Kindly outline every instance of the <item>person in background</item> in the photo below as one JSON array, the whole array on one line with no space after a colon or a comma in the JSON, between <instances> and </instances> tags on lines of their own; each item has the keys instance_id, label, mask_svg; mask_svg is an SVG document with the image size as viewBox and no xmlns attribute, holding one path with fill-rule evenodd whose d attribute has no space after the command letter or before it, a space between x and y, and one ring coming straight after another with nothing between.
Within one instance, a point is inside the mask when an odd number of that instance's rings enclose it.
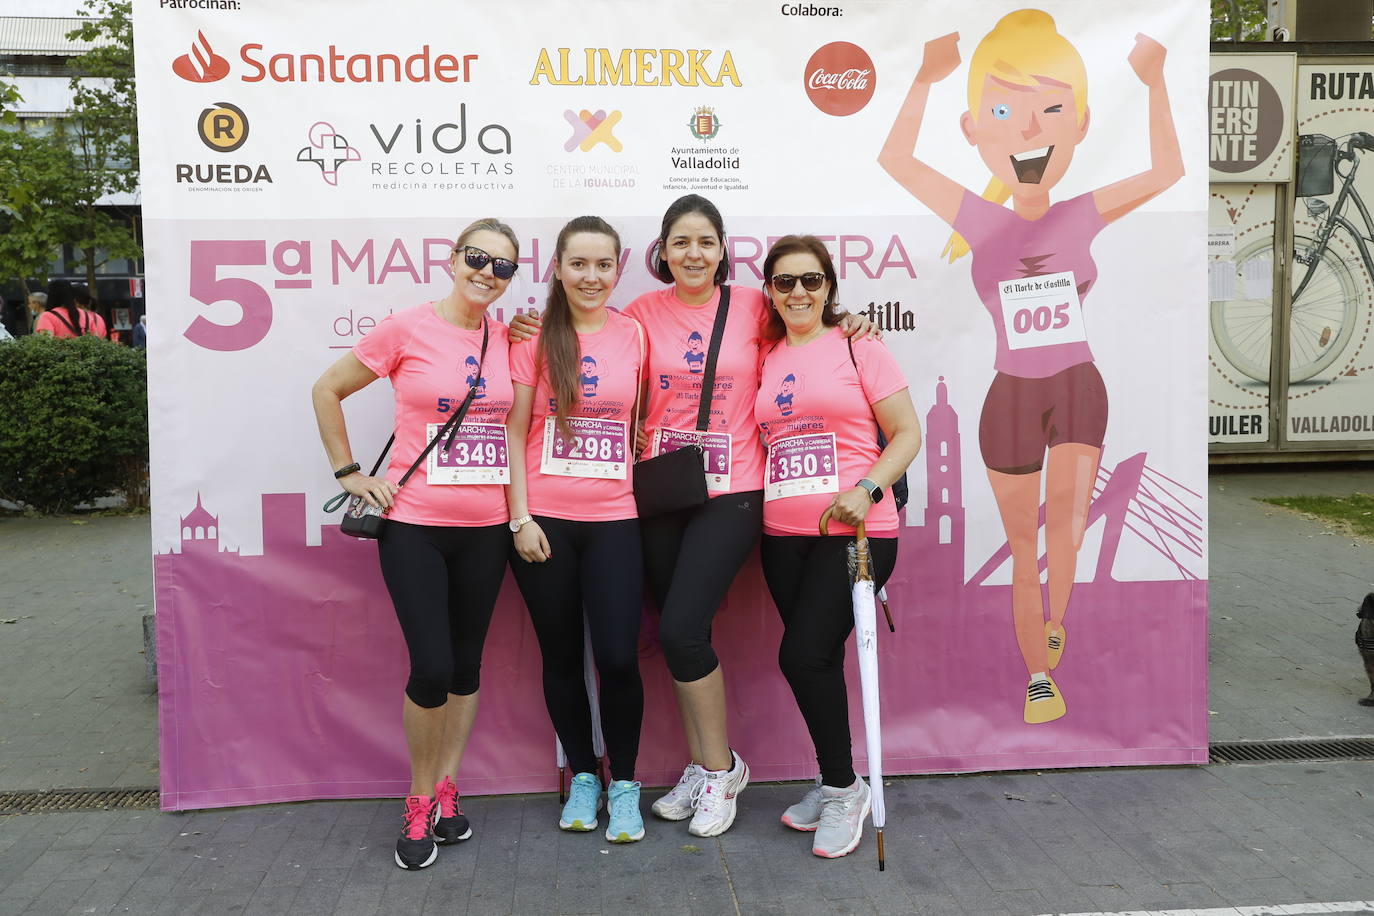
<instances>
[{"instance_id":1,"label":"person in background","mask_svg":"<svg viewBox=\"0 0 1374 916\"><path fill-rule=\"evenodd\" d=\"M36 331L39 318L46 311L48 300L48 295L42 291L30 293L27 300L28 312L28 322L25 333L32 333Z\"/></svg>"},{"instance_id":2,"label":"person in background","mask_svg":"<svg viewBox=\"0 0 1374 916\"><path fill-rule=\"evenodd\" d=\"M146 313L141 315L138 322L133 329L132 338L132 344L135 349L146 349L147 342L146 322L147 318Z\"/></svg>"},{"instance_id":3,"label":"person in background","mask_svg":"<svg viewBox=\"0 0 1374 916\"><path fill-rule=\"evenodd\" d=\"M60 338L70 338L89 335L108 339L108 331L104 319L89 308L92 302L89 290L83 285L73 285L67 281L59 280L50 284L46 311L40 317L35 326L35 331Z\"/></svg>"}]
</instances>

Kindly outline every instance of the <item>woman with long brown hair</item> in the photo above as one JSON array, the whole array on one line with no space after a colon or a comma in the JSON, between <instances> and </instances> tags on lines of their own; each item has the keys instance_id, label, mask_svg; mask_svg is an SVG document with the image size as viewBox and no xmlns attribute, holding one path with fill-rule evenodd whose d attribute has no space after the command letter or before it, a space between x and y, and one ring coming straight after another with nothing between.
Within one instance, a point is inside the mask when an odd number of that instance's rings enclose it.
<instances>
[{"instance_id":1,"label":"woman with long brown hair","mask_svg":"<svg viewBox=\"0 0 1374 916\"><path fill-rule=\"evenodd\" d=\"M596 830L603 797L584 688L584 624L589 635L600 683L600 719L610 765L607 840L622 843L640 840L644 834L635 769L643 710L643 691L637 653L642 600L640 529L631 485L635 416L646 352L641 325L606 306L618 279L621 244L617 232L598 216L581 216L564 225L556 241L554 274L537 342L514 344L510 353L515 400L507 422L513 468L507 503L517 556L510 562L541 646L545 703L575 776L558 825L568 831Z\"/></svg>"}]
</instances>

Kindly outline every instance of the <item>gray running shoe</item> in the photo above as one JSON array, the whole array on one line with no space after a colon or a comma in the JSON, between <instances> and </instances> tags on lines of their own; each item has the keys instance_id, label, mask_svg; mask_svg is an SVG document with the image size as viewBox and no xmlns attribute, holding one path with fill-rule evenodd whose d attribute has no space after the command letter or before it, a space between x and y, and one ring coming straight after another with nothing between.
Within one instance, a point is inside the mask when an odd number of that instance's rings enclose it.
<instances>
[{"instance_id":1,"label":"gray running shoe","mask_svg":"<svg viewBox=\"0 0 1374 916\"><path fill-rule=\"evenodd\" d=\"M699 764L692 762L685 767L681 778L671 790L652 804L651 809L654 815L666 820L675 821L686 820L695 814L695 797L705 776L705 770Z\"/></svg>"},{"instance_id":2,"label":"gray running shoe","mask_svg":"<svg viewBox=\"0 0 1374 916\"><path fill-rule=\"evenodd\" d=\"M855 785L842 789L825 786L821 787L823 803L819 824L813 839L813 854L828 858L837 858L852 852L860 842L863 824L871 808L871 791L862 778L857 778Z\"/></svg>"},{"instance_id":3,"label":"gray running shoe","mask_svg":"<svg viewBox=\"0 0 1374 916\"><path fill-rule=\"evenodd\" d=\"M818 776L814 785L800 801L787 808L781 818L781 822L792 829L805 832L814 832L819 825L823 803L820 777Z\"/></svg>"}]
</instances>

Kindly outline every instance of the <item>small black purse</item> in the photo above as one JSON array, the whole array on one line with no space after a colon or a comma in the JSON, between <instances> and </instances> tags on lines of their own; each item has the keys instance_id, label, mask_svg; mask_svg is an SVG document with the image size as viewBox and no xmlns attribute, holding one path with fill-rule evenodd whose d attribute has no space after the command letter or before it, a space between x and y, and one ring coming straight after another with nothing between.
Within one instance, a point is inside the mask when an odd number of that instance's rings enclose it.
<instances>
[{"instance_id":1,"label":"small black purse","mask_svg":"<svg viewBox=\"0 0 1374 916\"><path fill-rule=\"evenodd\" d=\"M383 509L368 503L360 497L352 496L345 491L325 503L324 512L333 512L346 500L347 506L339 526L342 533L356 538L376 540L381 536L387 520ZM447 450L463 421L477 393L477 386L481 380L489 334L487 322L484 317L482 349L474 382L463 402L429 442L398 483L398 489L403 488L412 475L426 459L437 443L447 435L450 441L443 446ZM374 464L369 475L375 477L395 439L394 431Z\"/></svg>"},{"instance_id":2,"label":"small black purse","mask_svg":"<svg viewBox=\"0 0 1374 916\"><path fill-rule=\"evenodd\" d=\"M693 444L636 463L633 468L633 489L639 518L652 517L702 505L708 500L708 492L701 444ZM730 291L729 285L722 287L703 375L696 430L704 433L708 427L711 403L713 399L716 364L726 322Z\"/></svg>"}]
</instances>

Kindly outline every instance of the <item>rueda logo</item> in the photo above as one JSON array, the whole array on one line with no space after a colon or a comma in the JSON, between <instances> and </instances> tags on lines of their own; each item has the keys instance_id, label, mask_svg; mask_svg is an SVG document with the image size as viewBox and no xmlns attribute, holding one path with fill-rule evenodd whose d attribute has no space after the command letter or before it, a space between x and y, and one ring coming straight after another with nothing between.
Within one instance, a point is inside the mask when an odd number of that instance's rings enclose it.
<instances>
[{"instance_id":1,"label":"rueda logo","mask_svg":"<svg viewBox=\"0 0 1374 916\"><path fill-rule=\"evenodd\" d=\"M572 134L565 143L565 151L571 152L575 147L585 152L589 151L598 143L606 145L616 152L621 152L623 147L619 140L613 136L612 131L622 118L621 111L613 111L608 115L605 110L599 110L594 113L584 109L579 112L565 109L564 116L573 129Z\"/></svg>"},{"instance_id":2,"label":"rueda logo","mask_svg":"<svg viewBox=\"0 0 1374 916\"><path fill-rule=\"evenodd\" d=\"M202 83L218 81L229 74L229 64L227 60L215 53L202 31L198 31L196 39L188 53L176 58L172 64L173 72L180 77L191 82Z\"/></svg>"},{"instance_id":3,"label":"rueda logo","mask_svg":"<svg viewBox=\"0 0 1374 916\"><path fill-rule=\"evenodd\" d=\"M214 106L203 110L198 118L197 127L200 139L206 146L215 151L225 153L232 152L242 147L248 138L249 128L248 120L241 108L226 102L217 102Z\"/></svg>"},{"instance_id":4,"label":"rueda logo","mask_svg":"<svg viewBox=\"0 0 1374 916\"><path fill-rule=\"evenodd\" d=\"M337 132L331 124L321 121L312 125L308 133L309 145L299 150L296 157L299 162L312 162L320 169L324 181L332 186L338 186L338 169L343 163L359 161L361 157L358 151L350 145L345 137Z\"/></svg>"},{"instance_id":5,"label":"rueda logo","mask_svg":"<svg viewBox=\"0 0 1374 916\"><path fill-rule=\"evenodd\" d=\"M876 88L876 75L873 61L862 48L850 42L837 41L827 44L816 51L807 62L804 76L806 92L810 100L820 111L833 116L847 116L858 112L868 104Z\"/></svg>"}]
</instances>

